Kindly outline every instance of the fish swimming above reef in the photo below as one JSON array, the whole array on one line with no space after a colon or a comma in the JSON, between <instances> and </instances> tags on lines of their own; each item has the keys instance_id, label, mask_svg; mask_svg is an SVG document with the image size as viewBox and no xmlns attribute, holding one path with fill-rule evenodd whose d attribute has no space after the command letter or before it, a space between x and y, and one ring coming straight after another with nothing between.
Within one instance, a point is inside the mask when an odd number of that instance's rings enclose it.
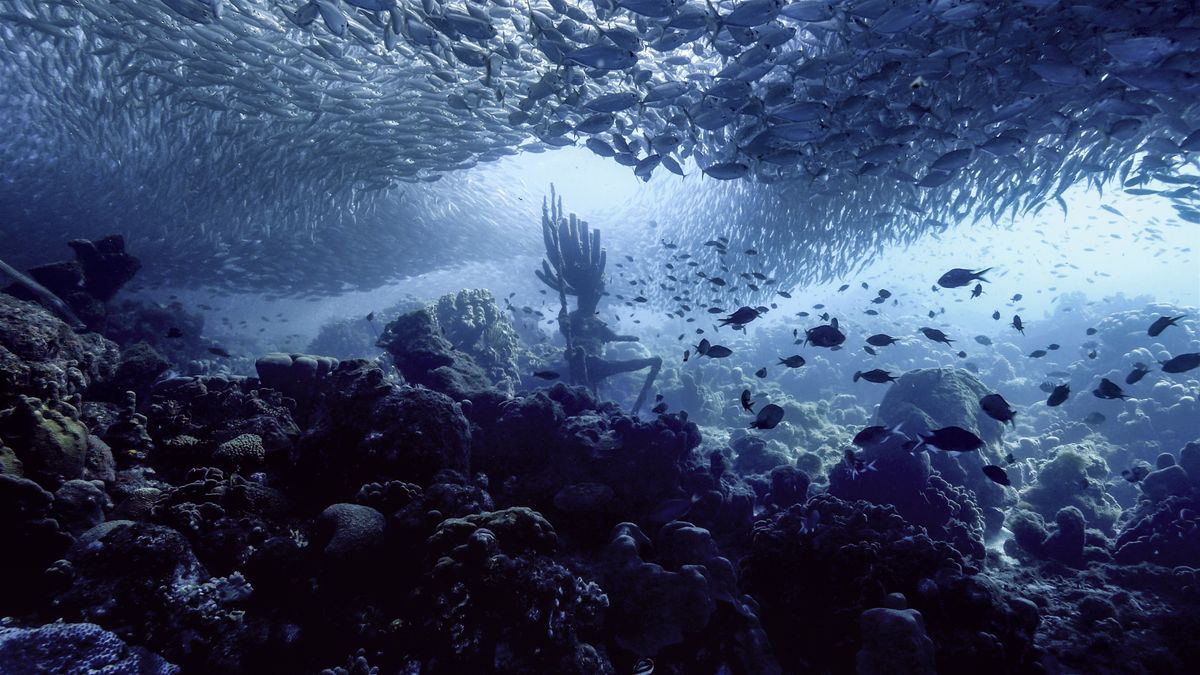
<instances>
[{"instance_id":1,"label":"fish swimming above reef","mask_svg":"<svg viewBox=\"0 0 1200 675\"><path fill-rule=\"evenodd\" d=\"M853 444L860 447L865 447L878 445L894 438L907 438L902 432L902 425L891 427L879 425L867 427L857 433L852 440Z\"/></svg>"},{"instance_id":2,"label":"fish swimming above reef","mask_svg":"<svg viewBox=\"0 0 1200 675\"><path fill-rule=\"evenodd\" d=\"M1147 334L1151 337L1156 337L1162 333L1167 327L1173 326L1177 326L1179 320L1185 318L1186 314L1174 317L1168 317L1164 316L1160 317L1153 322L1147 330Z\"/></svg>"},{"instance_id":3,"label":"fish swimming above reef","mask_svg":"<svg viewBox=\"0 0 1200 675\"><path fill-rule=\"evenodd\" d=\"M982 410L990 417L1003 423L1011 423L1016 413L1016 412L1001 394L993 393L984 396L979 401Z\"/></svg>"},{"instance_id":4,"label":"fish swimming above reef","mask_svg":"<svg viewBox=\"0 0 1200 675\"><path fill-rule=\"evenodd\" d=\"M822 325L805 331L806 336L804 342L805 345L811 344L817 347L834 348L839 346L845 341L846 335L839 330L839 325L838 321L835 317L829 325Z\"/></svg>"},{"instance_id":5,"label":"fish swimming above reef","mask_svg":"<svg viewBox=\"0 0 1200 675\"><path fill-rule=\"evenodd\" d=\"M943 343L949 345L955 341L951 339L941 330L927 327L922 327L920 330L926 338L934 342Z\"/></svg>"},{"instance_id":6,"label":"fish swimming above reef","mask_svg":"<svg viewBox=\"0 0 1200 675\"><path fill-rule=\"evenodd\" d=\"M990 464L982 467L982 471L989 479L998 484L1004 486L1011 486L1011 482L1007 473L1002 467Z\"/></svg>"},{"instance_id":7,"label":"fish swimming above reef","mask_svg":"<svg viewBox=\"0 0 1200 675\"><path fill-rule=\"evenodd\" d=\"M784 414L784 409L776 404L768 404L759 410L755 419L748 427L753 429L768 430L775 428L782 421Z\"/></svg>"},{"instance_id":8,"label":"fish swimming above reef","mask_svg":"<svg viewBox=\"0 0 1200 675\"><path fill-rule=\"evenodd\" d=\"M882 384L896 381L897 378L887 371L879 369L875 369L867 371L856 371L853 376L853 381L857 382L861 379L874 383Z\"/></svg>"},{"instance_id":9,"label":"fish swimming above reef","mask_svg":"<svg viewBox=\"0 0 1200 675\"><path fill-rule=\"evenodd\" d=\"M1105 399L1123 399L1128 397L1117 384L1106 378L1102 378L1092 393L1098 398Z\"/></svg>"},{"instance_id":10,"label":"fish swimming above reef","mask_svg":"<svg viewBox=\"0 0 1200 675\"><path fill-rule=\"evenodd\" d=\"M1070 388L1068 384L1061 384L1053 387L1046 402L1047 406L1054 407L1060 405L1067 400L1070 394Z\"/></svg>"},{"instance_id":11,"label":"fish swimming above reef","mask_svg":"<svg viewBox=\"0 0 1200 675\"><path fill-rule=\"evenodd\" d=\"M928 432L920 435L918 446L928 445L944 451L953 452L969 452L978 450L984 446L984 441L971 431L952 425Z\"/></svg>"},{"instance_id":12,"label":"fish swimming above reef","mask_svg":"<svg viewBox=\"0 0 1200 675\"><path fill-rule=\"evenodd\" d=\"M866 342L870 345L878 347L889 346L899 341L900 339L889 336L890 335L880 333L871 336L866 339Z\"/></svg>"},{"instance_id":13,"label":"fish swimming above reef","mask_svg":"<svg viewBox=\"0 0 1200 675\"><path fill-rule=\"evenodd\" d=\"M729 316L720 320L719 324L722 326L732 325L736 328L740 328L751 322L759 317L760 313L754 308L746 306L742 306Z\"/></svg>"},{"instance_id":14,"label":"fish swimming above reef","mask_svg":"<svg viewBox=\"0 0 1200 675\"><path fill-rule=\"evenodd\" d=\"M750 389L743 389L739 400L743 410L747 412L753 412L753 407L752 394Z\"/></svg>"},{"instance_id":15,"label":"fish swimming above reef","mask_svg":"<svg viewBox=\"0 0 1200 675\"><path fill-rule=\"evenodd\" d=\"M988 280L981 275L986 274L992 268L985 268L980 270L974 271L962 268L955 268L946 272L937 280L937 284L944 288L956 288L966 286L977 280L987 282Z\"/></svg>"},{"instance_id":16,"label":"fish swimming above reef","mask_svg":"<svg viewBox=\"0 0 1200 675\"><path fill-rule=\"evenodd\" d=\"M793 355L786 357L780 357L778 361L778 365L782 365L788 368L798 368L805 365L805 359L799 355Z\"/></svg>"},{"instance_id":17,"label":"fish swimming above reef","mask_svg":"<svg viewBox=\"0 0 1200 675\"><path fill-rule=\"evenodd\" d=\"M1139 361L1125 378L1125 384L1130 385L1135 384L1145 377L1150 371L1149 367Z\"/></svg>"},{"instance_id":18,"label":"fish swimming above reef","mask_svg":"<svg viewBox=\"0 0 1200 675\"><path fill-rule=\"evenodd\" d=\"M1182 353L1165 361L1161 362L1162 371L1168 373L1180 373L1189 371L1200 366L1200 353Z\"/></svg>"}]
</instances>

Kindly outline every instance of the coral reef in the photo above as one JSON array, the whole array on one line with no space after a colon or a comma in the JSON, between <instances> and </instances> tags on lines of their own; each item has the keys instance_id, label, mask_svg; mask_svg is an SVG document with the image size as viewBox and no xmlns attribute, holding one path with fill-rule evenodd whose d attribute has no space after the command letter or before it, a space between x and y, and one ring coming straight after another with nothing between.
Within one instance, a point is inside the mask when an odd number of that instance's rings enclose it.
<instances>
[{"instance_id":1,"label":"coral reef","mask_svg":"<svg viewBox=\"0 0 1200 675\"><path fill-rule=\"evenodd\" d=\"M64 675L90 675L96 673L137 673L141 675L176 675L181 670L157 655L137 646L127 644L116 635L92 623L54 623L31 629L0 627L0 671L14 673L54 673Z\"/></svg>"},{"instance_id":2,"label":"coral reef","mask_svg":"<svg viewBox=\"0 0 1200 675\"><path fill-rule=\"evenodd\" d=\"M498 306L490 291L482 289L465 289L456 293L443 296L434 303L433 311L443 335L456 349L469 354L484 371L492 384L511 395L522 378L518 363L522 349L515 330L508 318Z\"/></svg>"},{"instance_id":3,"label":"coral reef","mask_svg":"<svg viewBox=\"0 0 1200 675\"><path fill-rule=\"evenodd\" d=\"M904 429L855 439L869 422L869 400L837 394L800 402L793 385L809 375L791 372L755 386L756 396L782 405L787 419L773 430L745 430L751 416L736 403L750 376L743 366L710 361L666 368L661 381L672 411L639 418L581 386L562 384L510 393L520 378L510 365L527 357L484 294L465 292L391 322L385 337L401 379L383 362L280 352L259 357L255 376L179 376L165 370L155 344L87 342L40 308L0 296L0 329L0 345L25 345L10 353L16 391L0 398L0 541L20 543L1 557L0 671L274 672L383 673L770 673L1098 672L1126 657L1129 672L1191 672L1200 604L1200 440L1148 456L1063 421L1051 435L1019 419L1018 440L1007 445L979 409L980 382L963 369L918 370L881 392L879 420ZM912 446L918 429L951 424L979 430L990 442L980 454L932 452ZM1003 463L1013 486L1001 487L982 476L982 462ZM1011 532L1002 552L984 548L985 533L999 533L998 515ZM89 345L100 345L99 360L80 367ZM611 385L630 395L637 382L612 379ZM694 401L699 414L681 411L679 401Z\"/></svg>"},{"instance_id":4,"label":"coral reef","mask_svg":"<svg viewBox=\"0 0 1200 675\"><path fill-rule=\"evenodd\" d=\"M370 361L352 360L340 364L330 375L327 392L318 411L298 444L295 459L297 478L314 490L313 497L328 495L352 496L363 483L382 480L402 480L424 486L442 469L466 471L470 464L471 428L459 405L446 395L424 388L396 385L385 381L383 372Z\"/></svg>"},{"instance_id":5,"label":"coral reef","mask_svg":"<svg viewBox=\"0 0 1200 675\"><path fill-rule=\"evenodd\" d=\"M1034 482L1020 493L1021 506L1034 511L1046 519L1054 519L1061 508L1068 507L1076 508L1090 525L1112 535L1114 525L1122 510L1115 499L1102 488L1110 473L1107 463L1095 453L1094 448L1086 444L1061 445L1054 456L1040 463Z\"/></svg>"},{"instance_id":6,"label":"coral reef","mask_svg":"<svg viewBox=\"0 0 1200 675\"><path fill-rule=\"evenodd\" d=\"M760 603L762 620L780 663L786 672L848 671L856 660L858 625L865 610L886 605L888 593L903 593L924 617L936 654L938 672L967 672L980 652L988 653L997 671L1028 668L1035 656L1030 635L1013 606L988 580L965 567L962 555L948 544L931 540L923 531L910 525L891 507L844 501L830 495L820 495L756 524L753 546L742 562L743 587Z\"/></svg>"}]
</instances>

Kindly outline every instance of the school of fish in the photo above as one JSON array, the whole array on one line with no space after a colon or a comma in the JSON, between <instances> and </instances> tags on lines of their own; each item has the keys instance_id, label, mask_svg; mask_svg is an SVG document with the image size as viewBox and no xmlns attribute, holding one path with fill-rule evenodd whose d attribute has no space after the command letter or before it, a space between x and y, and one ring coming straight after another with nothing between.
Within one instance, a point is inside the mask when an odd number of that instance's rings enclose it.
<instances>
[{"instance_id":1,"label":"school of fish","mask_svg":"<svg viewBox=\"0 0 1200 675\"><path fill-rule=\"evenodd\" d=\"M496 185L454 178L465 170L512 155L576 145L617 162L645 181L660 174L713 184L669 202L656 236L692 236L696 214L720 213L723 226L752 238L779 268L766 273L793 284L853 272L884 247L966 219L995 221L1065 203L1062 193L1078 183L1101 189L1115 178L1126 191L1172 198L1181 219L1199 223L1198 176L1186 169L1200 147L1200 20L1190 3L1123 0L825 0L592 0L485 0L9 0L0 11L0 110L7 134L0 142L0 205L30 218L2 225L16 238L37 230L48 203L60 219L94 220L98 209L128 224L130 241L183 268L209 260L194 276L232 288L292 287L295 292L332 294L388 279L418 237L391 233L390 222L414 223L406 231L436 235L411 262L458 258L476 234L489 244L515 235L528 210ZM328 264L304 277L295 268L316 245ZM447 235L439 225L496 213ZM268 247L278 269L258 265ZM445 214L451 200L468 216Z\"/></svg>"}]
</instances>

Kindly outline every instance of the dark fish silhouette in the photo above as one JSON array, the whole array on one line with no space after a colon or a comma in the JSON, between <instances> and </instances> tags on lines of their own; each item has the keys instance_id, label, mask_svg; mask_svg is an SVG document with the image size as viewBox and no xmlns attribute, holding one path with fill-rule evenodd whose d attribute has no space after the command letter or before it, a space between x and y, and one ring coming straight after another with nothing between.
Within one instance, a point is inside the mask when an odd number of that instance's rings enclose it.
<instances>
[{"instance_id":1,"label":"dark fish silhouette","mask_svg":"<svg viewBox=\"0 0 1200 675\"><path fill-rule=\"evenodd\" d=\"M817 347L822 347L831 348L841 345L845 340L845 335L839 330L837 319L833 319L831 324L805 330L806 336L804 343L805 345L812 344Z\"/></svg>"},{"instance_id":2,"label":"dark fish silhouette","mask_svg":"<svg viewBox=\"0 0 1200 675\"><path fill-rule=\"evenodd\" d=\"M982 471L989 479L998 484L1004 486L1011 486L1011 482L1005 470L999 466L990 464L982 467Z\"/></svg>"},{"instance_id":3,"label":"dark fish silhouette","mask_svg":"<svg viewBox=\"0 0 1200 675\"><path fill-rule=\"evenodd\" d=\"M183 338L184 334L180 328L172 326L168 330L165 335L166 338L175 339Z\"/></svg>"},{"instance_id":4,"label":"dark fish silhouette","mask_svg":"<svg viewBox=\"0 0 1200 675\"><path fill-rule=\"evenodd\" d=\"M549 370L542 370L540 371L535 371L533 374L534 377L541 379L548 380L552 380L557 379L561 376L558 372Z\"/></svg>"},{"instance_id":5,"label":"dark fish silhouette","mask_svg":"<svg viewBox=\"0 0 1200 675\"><path fill-rule=\"evenodd\" d=\"M1131 385L1135 384L1145 377L1150 371L1148 367L1144 363L1138 362L1135 365L1132 371L1126 376L1125 381L1127 385Z\"/></svg>"},{"instance_id":6,"label":"dark fish silhouette","mask_svg":"<svg viewBox=\"0 0 1200 675\"><path fill-rule=\"evenodd\" d=\"M749 412L753 412L753 404L751 391L748 389L744 389L740 396L740 402L744 411Z\"/></svg>"},{"instance_id":7,"label":"dark fish silhouette","mask_svg":"<svg viewBox=\"0 0 1200 675\"><path fill-rule=\"evenodd\" d=\"M989 337L982 335L977 335L974 339L978 344L986 346L990 346L994 343L992 341Z\"/></svg>"},{"instance_id":8,"label":"dark fish silhouette","mask_svg":"<svg viewBox=\"0 0 1200 675\"><path fill-rule=\"evenodd\" d=\"M767 430L775 428L781 421L784 415L784 409L775 404L768 404L759 410L755 420L749 426L749 428Z\"/></svg>"},{"instance_id":9,"label":"dark fish silhouette","mask_svg":"<svg viewBox=\"0 0 1200 675\"><path fill-rule=\"evenodd\" d=\"M767 375L767 367L763 367L755 372L755 376L759 378L765 378Z\"/></svg>"},{"instance_id":10,"label":"dark fish silhouette","mask_svg":"<svg viewBox=\"0 0 1200 675\"><path fill-rule=\"evenodd\" d=\"M999 393L994 393L983 396L980 400L981 407L988 416L1003 423L1011 423L1016 413L1016 412L1004 398Z\"/></svg>"},{"instance_id":11,"label":"dark fish silhouette","mask_svg":"<svg viewBox=\"0 0 1200 675\"><path fill-rule=\"evenodd\" d=\"M960 268L955 268L946 272L938 279L937 284L944 288L955 288L965 286L976 280L987 282L988 280L981 276L991 270L991 267L976 271Z\"/></svg>"},{"instance_id":12,"label":"dark fish silhouette","mask_svg":"<svg viewBox=\"0 0 1200 675\"><path fill-rule=\"evenodd\" d=\"M741 327L758 318L760 313L754 307L743 306L727 317L720 320L720 325L723 326L731 325L735 327Z\"/></svg>"},{"instance_id":13,"label":"dark fish silhouette","mask_svg":"<svg viewBox=\"0 0 1200 675\"><path fill-rule=\"evenodd\" d=\"M733 354L731 349L722 345L713 345L703 354L710 358L725 358Z\"/></svg>"},{"instance_id":14,"label":"dark fish silhouette","mask_svg":"<svg viewBox=\"0 0 1200 675\"><path fill-rule=\"evenodd\" d=\"M900 339L889 336L890 335L880 333L871 336L866 339L867 343L874 346L881 347L888 346L899 341Z\"/></svg>"},{"instance_id":15,"label":"dark fish silhouette","mask_svg":"<svg viewBox=\"0 0 1200 675\"><path fill-rule=\"evenodd\" d=\"M1186 317L1186 315L1181 315L1176 317L1171 317L1161 316L1152 323L1147 332L1150 337L1156 337L1164 331L1168 326L1176 326L1178 320Z\"/></svg>"},{"instance_id":16,"label":"dark fish silhouette","mask_svg":"<svg viewBox=\"0 0 1200 675\"><path fill-rule=\"evenodd\" d=\"M926 327L922 327L921 330L925 337L932 341L950 345L954 340L948 338L945 333L937 329Z\"/></svg>"},{"instance_id":17,"label":"dark fish silhouette","mask_svg":"<svg viewBox=\"0 0 1200 675\"><path fill-rule=\"evenodd\" d=\"M1102 378L1098 386L1092 392L1097 398L1106 399L1123 399L1128 397L1117 384L1106 378Z\"/></svg>"},{"instance_id":18,"label":"dark fish silhouette","mask_svg":"<svg viewBox=\"0 0 1200 675\"><path fill-rule=\"evenodd\" d=\"M1067 400L1070 394L1070 388L1068 384L1063 384L1054 387L1049 396L1046 403L1051 407L1055 407L1061 404Z\"/></svg>"},{"instance_id":19,"label":"dark fish silhouette","mask_svg":"<svg viewBox=\"0 0 1200 675\"><path fill-rule=\"evenodd\" d=\"M1197 368L1200 364L1200 353L1185 353L1176 356L1166 361L1161 362L1162 372L1171 373L1182 373Z\"/></svg>"},{"instance_id":20,"label":"dark fish silhouette","mask_svg":"<svg viewBox=\"0 0 1200 675\"><path fill-rule=\"evenodd\" d=\"M1014 315L1011 324L1011 326L1023 335L1024 335L1024 325L1020 316L1018 315Z\"/></svg>"},{"instance_id":21,"label":"dark fish silhouette","mask_svg":"<svg viewBox=\"0 0 1200 675\"><path fill-rule=\"evenodd\" d=\"M899 426L895 428L884 426L869 426L858 432L852 440L853 444L860 447L866 447L880 444L893 437L902 436Z\"/></svg>"},{"instance_id":22,"label":"dark fish silhouette","mask_svg":"<svg viewBox=\"0 0 1200 675\"><path fill-rule=\"evenodd\" d=\"M853 377L853 381L858 382L861 378L869 382L882 384L883 383L894 382L897 378L892 375L888 372L880 369L875 369L867 371L857 371Z\"/></svg>"},{"instance_id":23,"label":"dark fish silhouette","mask_svg":"<svg viewBox=\"0 0 1200 675\"><path fill-rule=\"evenodd\" d=\"M944 451L953 452L969 452L978 450L984 446L984 441L972 432L957 426L948 426L920 435L920 444L925 444Z\"/></svg>"},{"instance_id":24,"label":"dark fish silhouette","mask_svg":"<svg viewBox=\"0 0 1200 675\"><path fill-rule=\"evenodd\" d=\"M801 355L794 355L787 357L780 357L779 360L778 365L783 365L789 368L796 368L804 366L806 362Z\"/></svg>"},{"instance_id":25,"label":"dark fish silhouette","mask_svg":"<svg viewBox=\"0 0 1200 675\"><path fill-rule=\"evenodd\" d=\"M232 356L226 349L220 346L213 346L208 348L209 353L219 357L228 358Z\"/></svg>"}]
</instances>

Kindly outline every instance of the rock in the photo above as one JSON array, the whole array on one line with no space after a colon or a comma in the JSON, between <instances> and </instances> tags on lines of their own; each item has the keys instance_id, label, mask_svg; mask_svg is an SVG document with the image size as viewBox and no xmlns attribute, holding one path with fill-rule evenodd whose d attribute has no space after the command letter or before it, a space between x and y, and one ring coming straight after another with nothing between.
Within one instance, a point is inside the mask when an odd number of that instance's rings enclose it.
<instances>
[{"instance_id":1,"label":"rock","mask_svg":"<svg viewBox=\"0 0 1200 675\"><path fill-rule=\"evenodd\" d=\"M79 239L68 242L75 254L75 260L55 262L28 269L29 276L67 304L92 331L104 328L107 312L105 303L112 298L121 287L134 277L142 265L137 258L125 252L123 236L111 235L95 241ZM33 299L31 292L17 283L3 290L23 299Z\"/></svg>"},{"instance_id":2,"label":"rock","mask_svg":"<svg viewBox=\"0 0 1200 675\"><path fill-rule=\"evenodd\" d=\"M934 644L927 634L921 614L915 610L878 607L864 611L860 619L862 646L856 657L856 672L860 675L933 675L937 672L934 655Z\"/></svg>"},{"instance_id":3,"label":"rock","mask_svg":"<svg viewBox=\"0 0 1200 675\"><path fill-rule=\"evenodd\" d=\"M66 403L44 403L39 399L21 396L13 407L0 412L0 439L15 451L23 466L23 474L52 489L64 481L81 478L88 452L87 428L75 418L77 411Z\"/></svg>"},{"instance_id":4,"label":"rock","mask_svg":"<svg viewBox=\"0 0 1200 675\"><path fill-rule=\"evenodd\" d=\"M56 613L70 620L97 622L125 637L137 635L142 642L151 645L168 643L172 635L178 644L179 633L171 627L181 609L170 591L196 585L210 577L195 557L187 540L175 529L151 523L117 520L103 523L81 534L65 557L75 569L73 583L56 599Z\"/></svg>"},{"instance_id":5,"label":"rock","mask_svg":"<svg viewBox=\"0 0 1200 675\"><path fill-rule=\"evenodd\" d=\"M1062 563L1075 567L1082 567L1084 563L1084 549L1086 537L1086 522L1082 513L1076 507L1064 507L1058 511L1055 517L1056 527L1042 544L1041 548L1045 555Z\"/></svg>"},{"instance_id":6,"label":"rock","mask_svg":"<svg viewBox=\"0 0 1200 675\"><path fill-rule=\"evenodd\" d=\"M370 561L381 550L386 522L384 515L372 508L356 504L341 503L329 506L322 512L317 521L319 539L324 542L323 553L327 560L340 569L347 570Z\"/></svg>"},{"instance_id":7,"label":"rock","mask_svg":"<svg viewBox=\"0 0 1200 675\"><path fill-rule=\"evenodd\" d=\"M89 387L113 377L120 359L117 345L97 334L77 334L65 323L37 304L23 301L5 293L0 293L0 408L10 405L21 395L43 398L60 398L85 391Z\"/></svg>"},{"instance_id":8,"label":"rock","mask_svg":"<svg viewBox=\"0 0 1200 675\"><path fill-rule=\"evenodd\" d=\"M782 510L807 500L807 493L811 480L807 473L797 468L789 466L781 466L773 469L770 474L770 491L765 501Z\"/></svg>"},{"instance_id":9,"label":"rock","mask_svg":"<svg viewBox=\"0 0 1200 675\"><path fill-rule=\"evenodd\" d=\"M300 354L270 353L256 360L255 367L260 381L265 386L278 391L297 402L299 411L306 417L320 391L320 386L339 363L338 358Z\"/></svg>"},{"instance_id":10,"label":"rock","mask_svg":"<svg viewBox=\"0 0 1200 675\"><path fill-rule=\"evenodd\" d=\"M1040 466L1036 481L1020 492L1020 500L1036 511L1046 520L1050 520L1063 507L1070 506L1079 510L1090 525L1108 534L1112 533L1114 525L1121 511L1120 506L1107 491L1096 488L1083 488L1085 480L1089 484L1106 481L1110 473L1108 464L1100 455L1096 448L1086 443L1061 445L1054 456Z\"/></svg>"},{"instance_id":11,"label":"rock","mask_svg":"<svg viewBox=\"0 0 1200 675\"><path fill-rule=\"evenodd\" d=\"M106 510L112 507L111 501L103 489L103 483L80 480L72 480L64 483L54 494L53 513L63 529L75 536L79 535L104 521Z\"/></svg>"},{"instance_id":12,"label":"rock","mask_svg":"<svg viewBox=\"0 0 1200 675\"><path fill-rule=\"evenodd\" d=\"M1166 467L1153 471L1145 477L1141 483L1143 494L1151 500L1156 502L1171 496L1185 496L1191 493L1193 488L1188 474L1181 466L1172 464Z\"/></svg>"},{"instance_id":13,"label":"rock","mask_svg":"<svg viewBox=\"0 0 1200 675\"><path fill-rule=\"evenodd\" d=\"M0 673L53 673L57 675L92 675L103 674L172 675L180 672L179 668L139 646L127 644L116 635L92 623L53 623L34 628L0 627Z\"/></svg>"},{"instance_id":14,"label":"rock","mask_svg":"<svg viewBox=\"0 0 1200 675\"><path fill-rule=\"evenodd\" d=\"M491 388L491 383L484 371L469 354L458 350L446 339L440 335L434 312L427 308L403 315L387 325L377 344L391 354L397 367L409 382L420 384L448 395L455 400L472 398L472 394Z\"/></svg>"},{"instance_id":15,"label":"rock","mask_svg":"<svg viewBox=\"0 0 1200 675\"><path fill-rule=\"evenodd\" d=\"M1087 625L1116 616L1116 608L1111 600L1098 595L1088 595L1081 600L1078 606L1079 619L1081 623Z\"/></svg>"},{"instance_id":16,"label":"rock","mask_svg":"<svg viewBox=\"0 0 1200 675\"><path fill-rule=\"evenodd\" d=\"M44 601L44 570L66 551L72 540L51 516L55 497L31 480L0 473L0 541L7 542L4 555L0 556L0 577L5 581L4 592L0 594L0 615L21 613Z\"/></svg>"},{"instance_id":17,"label":"rock","mask_svg":"<svg viewBox=\"0 0 1200 675\"><path fill-rule=\"evenodd\" d=\"M1200 442L1189 442L1181 449L1180 454L1179 465L1186 471L1190 481L1194 487L1200 488Z\"/></svg>"},{"instance_id":18,"label":"rock","mask_svg":"<svg viewBox=\"0 0 1200 675\"><path fill-rule=\"evenodd\" d=\"M954 425L972 431L990 445L999 444L1004 426L983 412L978 400L990 392L986 385L969 371L955 368L915 369L905 373L887 390L879 406L878 419L880 423L894 427L902 423L911 434L924 429L934 429Z\"/></svg>"},{"instance_id":19,"label":"rock","mask_svg":"<svg viewBox=\"0 0 1200 675\"><path fill-rule=\"evenodd\" d=\"M788 458L784 455L767 451L767 442L762 437L746 435L737 439L732 444L732 448L735 452L734 467L739 474L744 475L766 473L777 467L788 463Z\"/></svg>"},{"instance_id":20,"label":"rock","mask_svg":"<svg viewBox=\"0 0 1200 675\"><path fill-rule=\"evenodd\" d=\"M447 469L467 473L470 466L471 429L459 406L443 394L420 387L399 386L385 381L382 371L371 362L353 360L341 363L332 375L327 393L314 412L314 422L302 438L296 453L295 477L312 488L305 497L315 498L320 495L352 497L365 482L400 480L426 487L438 472Z\"/></svg>"},{"instance_id":21,"label":"rock","mask_svg":"<svg viewBox=\"0 0 1200 675\"><path fill-rule=\"evenodd\" d=\"M84 461L83 480L98 480L108 484L116 480L115 460L111 449L106 442L97 436L89 434L87 440L87 449Z\"/></svg>"},{"instance_id":22,"label":"rock","mask_svg":"<svg viewBox=\"0 0 1200 675\"><path fill-rule=\"evenodd\" d=\"M998 510L1012 505L1012 495L983 475L982 467L987 464L1003 464L1004 449L1001 441L1005 427L982 410L979 400L990 392L987 386L969 371L956 368L929 368L906 372L888 389L879 405L876 423L894 427L901 424L907 434L955 425L973 432L986 443L978 452L960 453L932 453L930 459L933 469L941 473L944 480L953 485L968 488L976 493L974 501L985 515L994 514L984 521L987 536L996 536L1002 523Z\"/></svg>"},{"instance_id":23,"label":"rock","mask_svg":"<svg viewBox=\"0 0 1200 675\"><path fill-rule=\"evenodd\" d=\"M146 342L140 341L122 350L120 363L114 376L98 391L91 391L93 396L116 402L120 401L126 391L134 391L139 397L146 396L156 379L171 367L171 363Z\"/></svg>"},{"instance_id":24,"label":"rock","mask_svg":"<svg viewBox=\"0 0 1200 675\"><path fill-rule=\"evenodd\" d=\"M24 474L23 464L14 451L0 442L0 474L6 474L18 477L22 477Z\"/></svg>"},{"instance_id":25,"label":"rock","mask_svg":"<svg viewBox=\"0 0 1200 675\"><path fill-rule=\"evenodd\" d=\"M612 500L614 493L610 487L601 483L583 482L565 486L554 495L554 504L556 508L568 513L586 513L600 510Z\"/></svg>"}]
</instances>

